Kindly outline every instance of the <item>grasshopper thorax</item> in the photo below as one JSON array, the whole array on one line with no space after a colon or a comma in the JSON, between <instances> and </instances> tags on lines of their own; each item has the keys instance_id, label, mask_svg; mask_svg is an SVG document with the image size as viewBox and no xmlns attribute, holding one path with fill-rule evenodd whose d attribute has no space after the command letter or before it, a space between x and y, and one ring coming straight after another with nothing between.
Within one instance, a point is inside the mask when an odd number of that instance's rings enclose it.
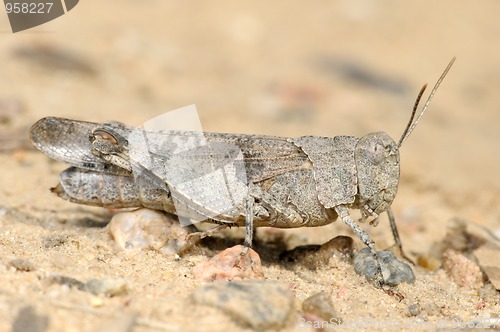
<instances>
[{"instance_id":1,"label":"grasshopper thorax","mask_svg":"<svg viewBox=\"0 0 500 332\"><path fill-rule=\"evenodd\" d=\"M357 200L362 216L362 221L364 221L369 217L373 218L371 222L375 224L379 214L387 210L391 205L396 195L400 172L399 163L399 152L397 143L384 132L374 132L366 135L359 140L354 151L357 174Z\"/></svg>"}]
</instances>

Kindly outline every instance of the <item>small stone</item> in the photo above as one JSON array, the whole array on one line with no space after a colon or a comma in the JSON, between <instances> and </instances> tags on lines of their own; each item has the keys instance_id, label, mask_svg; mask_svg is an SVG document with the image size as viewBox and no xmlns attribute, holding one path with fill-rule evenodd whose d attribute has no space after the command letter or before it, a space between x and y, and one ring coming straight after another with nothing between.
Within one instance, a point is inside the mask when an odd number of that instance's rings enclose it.
<instances>
[{"instance_id":1,"label":"small stone","mask_svg":"<svg viewBox=\"0 0 500 332\"><path fill-rule=\"evenodd\" d=\"M127 293L127 286L125 281L120 279L116 280L112 279L93 279L85 283L83 290L90 292L96 295L101 294L111 297L116 296L123 295Z\"/></svg>"},{"instance_id":2,"label":"small stone","mask_svg":"<svg viewBox=\"0 0 500 332\"><path fill-rule=\"evenodd\" d=\"M376 286L380 281L382 285L395 286L403 282L410 283L414 282L415 277L411 268L408 264L402 262L396 258L392 252L388 251L380 251L373 255L370 248L364 247L358 254L354 261L354 266L355 272L361 275L365 275L365 278L370 282L374 282ZM379 271L378 267L379 265L382 275L382 280L379 280Z\"/></svg>"},{"instance_id":3,"label":"small stone","mask_svg":"<svg viewBox=\"0 0 500 332\"><path fill-rule=\"evenodd\" d=\"M61 246L65 244L68 240L68 236L55 235L51 235L46 237L43 239L43 244L46 249L49 249Z\"/></svg>"},{"instance_id":4,"label":"small stone","mask_svg":"<svg viewBox=\"0 0 500 332\"><path fill-rule=\"evenodd\" d=\"M46 316L36 314L35 308L31 306L27 306L20 309L12 327L12 332L43 332L47 330L48 324L48 317Z\"/></svg>"},{"instance_id":5,"label":"small stone","mask_svg":"<svg viewBox=\"0 0 500 332\"><path fill-rule=\"evenodd\" d=\"M455 250L451 249L447 249L443 254L442 268L455 283L461 287L477 289L483 287L483 276L478 265L474 262Z\"/></svg>"},{"instance_id":6,"label":"small stone","mask_svg":"<svg viewBox=\"0 0 500 332\"><path fill-rule=\"evenodd\" d=\"M433 302L430 302L425 305L423 309L428 316L438 316L442 314L442 310L438 305Z\"/></svg>"},{"instance_id":7,"label":"small stone","mask_svg":"<svg viewBox=\"0 0 500 332\"><path fill-rule=\"evenodd\" d=\"M58 252L51 252L49 256L49 260L53 266L61 269L65 269L66 268L72 264L72 260L70 256L64 253Z\"/></svg>"},{"instance_id":8,"label":"small stone","mask_svg":"<svg viewBox=\"0 0 500 332\"><path fill-rule=\"evenodd\" d=\"M280 256L280 260L287 262L298 262L303 265L312 270L315 270L324 265L328 264L330 260L333 256L337 256L347 261L351 261L354 253L354 242L352 238L347 236L338 236L321 245L309 245L299 246L291 250L283 252Z\"/></svg>"},{"instance_id":9,"label":"small stone","mask_svg":"<svg viewBox=\"0 0 500 332\"><path fill-rule=\"evenodd\" d=\"M500 252L500 247L492 242L487 242L487 243L475 250L473 253L477 260L479 265L495 288L500 291L500 258L499 260Z\"/></svg>"},{"instance_id":10,"label":"small stone","mask_svg":"<svg viewBox=\"0 0 500 332\"><path fill-rule=\"evenodd\" d=\"M191 246L185 239L189 232L188 227L182 227L176 219L170 218L164 213L155 210L147 209L138 209L138 210L116 214L109 223L109 230L119 249L130 252L148 249L156 250L168 255L181 254Z\"/></svg>"},{"instance_id":11,"label":"small stone","mask_svg":"<svg viewBox=\"0 0 500 332\"><path fill-rule=\"evenodd\" d=\"M245 281L227 282L215 282L202 287L196 290L191 294L190 298L195 304L211 306L220 310L230 317L237 323L245 327L250 327L256 330L273 329L280 329L285 325L293 310L293 294L288 288L277 282L268 282L253 280L243 280Z\"/></svg>"},{"instance_id":12,"label":"small stone","mask_svg":"<svg viewBox=\"0 0 500 332\"><path fill-rule=\"evenodd\" d=\"M417 303L415 303L408 306L408 312L409 316L417 316L421 313L422 309L420 305Z\"/></svg>"},{"instance_id":13,"label":"small stone","mask_svg":"<svg viewBox=\"0 0 500 332\"><path fill-rule=\"evenodd\" d=\"M83 290L85 284L77 279L61 275L51 275L43 279L43 283L48 286L55 284L63 285L72 288L76 288L80 290Z\"/></svg>"},{"instance_id":14,"label":"small stone","mask_svg":"<svg viewBox=\"0 0 500 332\"><path fill-rule=\"evenodd\" d=\"M332 254L343 258L349 261L351 261L354 256L354 241L351 237L347 236L338 236L323 244L320 249L320 252L325 253L329 253L328 257L331 257Z\"/></svg>"},{"instance_id":15,"label":"small stone","mask_svg":"<svg viewBox=\"0 0 500 332\"><path fill-rule=\"evenodd\" d=\"M104 305L104 302L102 298L96 297L92 297L89 302L89 304L93 307L100 307Z\"/></svg>"},{"instance_id":16,"label":"small stone","mask_svg":"<svg viewBox=\"0 0 500 332\"><path fill-rule=\"evenodd\" d=\"M304 301L302 305L302 309L304 314L313 314L307 316L311 317L313 316L318 318L322 321L333 322L340 322L337 314L331 297L325 292L323 291L308 298Z\"/></svg>"},{"instance_id":17,"label":"small stone","mask_svg":"<svg viewBox=\"0 0 500 332\"><path fill-rule=\"evenodd\" d=\"M279 259L287 263L295 263L297 262L304 265L310 269L314 270L318 268L320 264L325 264L326 262L319 261L316 259L316 255L320 249L322 245L302 245L289 250L284 252L280 255Z\"/></svg>"},{"instance_id":18,"label":"small stone","mask_svg":"<svg viewBox=\"0 0 500 332\"><path fill-rule=\"evenodd\" d=\"M447 231L443 241L446 249L452 249L456 251L462 252L468 249L469 241L467 231L467 225L465 221L457 218L450 221L447 225Z\"/></svg>"},{"instance_id":19,"label":"small stone","mask_svg":"<svg viewBox=\"0 0 500 332\"><path fill-rule=\"evenodd\" d=\"M27 272L36 270L33 264L26 260L22 259L14 259L7 263L18 271Z\"/></svg>"},{"instance_id":20,"label":"small stone","mask_svg":"<svg viewBox=\"0 0 500 332\"><path fill-rule=\"evenodd\" d=\"M237 245L223 251L212 258L209 261L198 264L193 270L193 274L196 279L207 281L222 280L256 279L264 279L264 275L261 261L259 256L254 250L249 248L247 253L243 256L241 256L242 250L245 248L241 245Z\"/></svg>"},{"instance_id":21,"label":"small stone","mask_svg":"<svg viewBox=\"0 0 500 332\"><path fill-rule=\"evenodd\" d=\"M430 271L435 271L439 269L441 265L441 261L435 257L431 255L419 255L417 259L417 264L422 267Z\"/></svg>"},{"instance_id":22,"label":"small stone","mask_svg":"<svg viewBox=\"0 0 500 332\"><path fill-rule=\"evenodd\" d=\"M469 254L473 251L487 242L486 238L476 232L469 232L467 229L467 221L456 218L447 223L447 232L442 240L432 245L428 254L441 262L443 258L443 254L448 248L457 252Z\"/></svg>"}]
</instances>

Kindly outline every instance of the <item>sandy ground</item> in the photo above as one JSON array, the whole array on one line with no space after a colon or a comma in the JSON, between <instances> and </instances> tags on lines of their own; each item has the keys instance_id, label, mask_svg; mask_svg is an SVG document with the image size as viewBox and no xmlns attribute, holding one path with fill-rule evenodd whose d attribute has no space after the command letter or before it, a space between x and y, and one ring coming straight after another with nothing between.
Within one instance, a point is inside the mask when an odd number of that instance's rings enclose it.
<instances>
[{"instance_id":1,"label":"sandy ground","mask_svg":"<svg viewBox=\"0 0 500 332\"><path fill-rule=\"evenodd\" d=\"M2 16L0 44L0 228L0 330L9 331L21 308L32 305L40 316L48 317L48 331L93 331L127 314L141 318L133 331L209 329L213 330L246 329L212 308L191 309L186 298L204 283L193 278L192 267L218 253L221 248L205 247L176 261L152 250L130 255L117 251L105 225L114 211L75 205L55 197L47 190L58 182L58 174L66 167L33 150L27 142L28 127L40 118L49 115L92 121L118 120L136 126L161 113L195 103L205 131L297 136L308 135L328 136L345 135L361 136L372 131L384 131L396 139L402 134L421 84L435 82L453 55L458 59L435 97L431 107L401 151L401 182L393 207L405 249L411 258L428 257L433 244L442 242L451 220L458 218L465 221L469 230L495 242L483 229L500 236L500 152L500 114L498 92L500 82L499 3L494 0L471 3L463 1L373 2L359 0L306 2L302 1L247 2L153 1L82 1L69 13L52 22L26 32L11 34L6 15ZM416 266L416 283L397 287L403 302L376 289L354 273L352 265L339 261L337 265L298 271L287 269L272 257L263 261L266 280L277 280L294 291L294 312L284 329L300 329L297 322L301 314L301 302L324 289L331 296L338 314L344 321L368 318L381 321L424 322L433 330L437 321L469 322L499 317L500 297L488 281L480 288L459 287L441 268L433 271ZM43 283L47 275L62 275L84 281L96 278L126 279L129 290L127 295L111 297L97 296L72 288ZM345 225L338 222L325 228L281 231L298 244L322 243L339 234L353 236ZM363 225L382 249L393 243L385 216L377 228ZM24 272L9 265L14 258L28 261L34 270ZM423 310L415 316L407 313L409 305L418 304Z\"/></svg>"}]
</instances>

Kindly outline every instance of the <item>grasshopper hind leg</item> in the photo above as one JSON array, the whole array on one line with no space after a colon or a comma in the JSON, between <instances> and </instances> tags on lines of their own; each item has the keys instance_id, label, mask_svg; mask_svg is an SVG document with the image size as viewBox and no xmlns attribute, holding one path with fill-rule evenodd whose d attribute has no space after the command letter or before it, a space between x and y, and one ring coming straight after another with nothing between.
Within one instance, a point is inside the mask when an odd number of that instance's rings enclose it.
<instances>
[{"instance_id":1,"label":"grasshopper hind leg","mask_svg":"<svg viewBox=\"0 0 500 332\"><path fill-rule=\"evenodd\" d=\"M247 197L246 210L245 235L244 245L239 256L245 256L252 247L253 240L256 232L253 222L254 214L254 210L255 198L251 196ZM186 239L190 245L193 245L200 241L203 238L215 235L219 233L223 230L232 227L239 227L239 225L235 223L229 223L221 222L210 218L210 222L213 223L218 224L217 226L204 231L195 232L188 235ZM238 259L237 263L240 261Z\"/></svg>"},{"instance_id":2,"label":"grasshopper hind leg","mask_svg":"<svg viewBox=\"0 0 500 332\"><path fill-rule=\"evenodd\" d=\"M255 230L253 222L254 216L254 210L255 198L251 196L248 196L246 204L245 234L244 247L240 255L243 256L248 252L249 248L252 248L253 239L255 234Z\"/></svg>"},{"instance_id":3,"label":"grasshopper hind leg","mask_svg":"<svg viewBox=\"0 0 500 332\"><path fill-rule=\"evenodd\" d=\"M214 220L210 220L211 223L215 223L218 224L217 226L204 231L199 231L188 234L186 238L186 240L191 246L194 245L200 241L204 238L215 235L219 233L225 229L233 227L238 227L238 225L233 223L222 223Z\"/></svg>"}]
</instances>

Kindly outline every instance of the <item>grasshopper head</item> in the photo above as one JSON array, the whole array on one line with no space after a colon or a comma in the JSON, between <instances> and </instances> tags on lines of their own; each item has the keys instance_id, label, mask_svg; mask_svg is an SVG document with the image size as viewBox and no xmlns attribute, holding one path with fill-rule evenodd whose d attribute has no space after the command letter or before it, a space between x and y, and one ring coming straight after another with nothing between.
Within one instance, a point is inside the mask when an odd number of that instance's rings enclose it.
<instances>
[{"instance_id":1,"label":"grasshopper head","mask_svg":"<svg viewBox=\"0 0 500 332\"><path fill-rule=\"evenodd\" d=\"M372 223L376 223L378 215L389 208L396 195L400 172L399 165L399 155L398 144L384 132L377 132L366 135L359 140L355 149L355 157L358 179L358 199L360 206L363 221L368 217L373 217Z\"/></svg>"}]
</instances>

